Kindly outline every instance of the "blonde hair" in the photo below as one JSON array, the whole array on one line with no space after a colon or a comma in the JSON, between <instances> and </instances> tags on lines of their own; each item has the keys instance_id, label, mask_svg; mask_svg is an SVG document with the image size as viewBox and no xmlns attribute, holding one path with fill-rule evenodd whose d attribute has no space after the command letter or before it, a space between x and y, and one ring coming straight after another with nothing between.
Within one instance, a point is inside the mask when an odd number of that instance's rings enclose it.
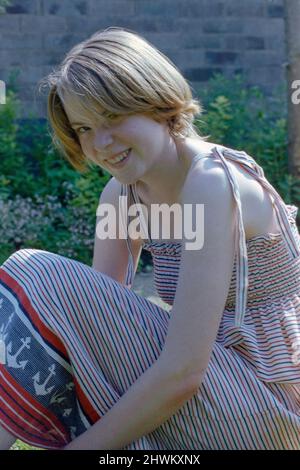
<instances>
[{"instance_id":1,"label":"blonde hair","mask_svg":"<svg viewBox=\"0 0 300 470\"><path fill-rule=\"evenodd\" d=\"M202 109L199 101L193 98L190 86L175 65L162 53L142 37L125 28L110 27L95 33L86 40L73 47L58 67L40 82L40 88L45 85L50 88L47 103L47 113L53 131L52 141L74 168L84 172L87 168L87 160L82 151L78 137L72 128L64 109L64 97L76 95L76 100L81 110L90 115L99 116L99 112L111 113L119 115L129 115L139 113L148 113L155 121L167 123L171 135L178 138L191 137L200 137L193 123L195 115L200 114Z\"/></svg>"}]
</instances>

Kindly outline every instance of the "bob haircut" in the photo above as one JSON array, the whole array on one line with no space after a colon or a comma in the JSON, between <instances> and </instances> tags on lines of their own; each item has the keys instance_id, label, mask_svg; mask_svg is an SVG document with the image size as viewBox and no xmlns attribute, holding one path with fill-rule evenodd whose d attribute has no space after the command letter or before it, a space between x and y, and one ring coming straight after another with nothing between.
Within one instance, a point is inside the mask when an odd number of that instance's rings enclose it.
<instances>
[{"instance_id":1,"label":"bob haircut","mask_svg":"<svg viewBox=\"0 0 300 470\"><path fill-rule=\"evenodd\" d=\"M201 139L193 124L195 115L200 114L202 109L199 101L193 98L190 86L175 65L162 53L141 36L125 28L111 27L98 31L89 38L73 47L67 54L62 63L40 82L40 88L44 86L49 87L47 102L47 113L52 129L52 142L75 169L84 172L88 169L87 160L82 151L79 140L69 121L64 109L64 100L66 96L71 96L77 111L97 120L100 114L110 120L110 113L119 117L142 113L147 113L154 121L167 123L171 135L178 138L193 137Z\"/></svg>"}]
</instances>

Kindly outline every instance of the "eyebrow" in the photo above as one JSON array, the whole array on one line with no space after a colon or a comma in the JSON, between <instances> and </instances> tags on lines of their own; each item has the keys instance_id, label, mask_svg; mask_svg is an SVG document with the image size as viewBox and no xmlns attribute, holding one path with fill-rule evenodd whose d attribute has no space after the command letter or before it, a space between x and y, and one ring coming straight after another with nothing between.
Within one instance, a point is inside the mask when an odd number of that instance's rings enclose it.
<instances>
[{"instance_id":1,"label":"eyebrow","mask_svg":"<svg viewBox=\"0 0 300 470\"><path fill-rule=\"evenodd\" d=\"M73 126L81 125L85 125L85 123L79 122L70 122L70 125ZM99 113L99 116L104 117L105 117L106 111L101 112L103 113Z\"/></svg>"}]
</instances>

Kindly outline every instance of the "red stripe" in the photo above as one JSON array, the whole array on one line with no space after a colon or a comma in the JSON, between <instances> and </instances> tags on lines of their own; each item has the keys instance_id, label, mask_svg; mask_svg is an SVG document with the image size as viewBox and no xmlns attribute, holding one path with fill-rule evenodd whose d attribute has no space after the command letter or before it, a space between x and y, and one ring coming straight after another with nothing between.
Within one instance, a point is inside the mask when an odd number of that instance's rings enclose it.
<instances>
[{"instance_id":1,"label":"red stripe","mask_svg":"<svg viewBox=\"0 0 300 470\"><path fill-rule=\"evenodd\" d=\"M74 377L74 382L77 396L81 406L82 406L86 415L89 416L90 420L94 423L100 419L101 417L98 413L92 406L90 402L87 399L81 388L81 387L75 376Z\"/></svg>"},{"instance_id":2,"label":"red stripe","mask_svg":"<svg viewBox=\"0 0 300 470\"><path fill-rule=\"evenodd\" d=\"M7 272L0 268L0 277L5 283L14 293L18 299L18 301L22 306L26 312L29 316L32 322L36 327L43 338L49 343L68 361L68 354L63 344L59 339L41 320L39 316L33 307L24 290Z\"/></svg>"},{"instance_id":3,"label":"red stripe","mask_svg":"<svg viewBox=\"0 0 300 470\"><path fill-rule=\"evenodd\" d=\"M47 436L50 440L54 440L53 436L49 435L49 431L53 430L53 424L65 437L65 442L69 442L69 438L67 430L53 413L35 400L34 396L21 387L19 383L15 381L13 377L9 374L4 366L0 363L0 372L5 378L5 380L1 380L1 385L5 390L7 394L7 401L15 411L27 421L29 421L38 428L36 432L40 432L43 437ZM24 428L24 422L19 420L20 429ZM11 415L13 421L16 421L16 415ZM57 433L57 438L60 436Z\"/></svg>"}]
</instances>

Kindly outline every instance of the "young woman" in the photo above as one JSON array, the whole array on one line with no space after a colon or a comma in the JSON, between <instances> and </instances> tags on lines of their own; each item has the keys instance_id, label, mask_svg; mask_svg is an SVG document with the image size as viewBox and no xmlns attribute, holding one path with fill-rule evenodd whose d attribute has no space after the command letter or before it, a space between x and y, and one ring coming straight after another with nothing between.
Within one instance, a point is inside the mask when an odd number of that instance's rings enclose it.
<instances>
[{"instance_id":1,"label":"young woman","mask_svg":"<svg viewBox=\"0 0 300 470\"><path fill-rule=\"evenodd\" d=\"M149 229L158 221L151 218L153 204L204 207L204 222L196 228L203 233L203 243L199 249L187 249L190 239L184 230L181 239L176 238L175 222L171 223L169 235L153 238L149 230L136 237L102 239L96 230L93 267L49 252L33 249L22 249L13 254L1 267L0 302L2 344L5 350L0 368L0 445L6 449L15 438L49 449L300 449L300 293L300 239L295 220L297 207L286 204L264 176L262 168L246 153L211 143L197 135L193 121L201 109L186 80L169 60L143 38L128 30L112 27L97 33L71 50L60 65L47 79L50 86L48 108L55 141L74 167L81 170L92 162L110 172L112 177L101 194L100 209L107 203L115 209L117 233L124 218L120 196L126 196L127 207L141 203L140 224ZM133 292L131 287L142 247L152 253L156 287L161 298L172 306L170 312Z\"/></svg>"}]
</instances>

